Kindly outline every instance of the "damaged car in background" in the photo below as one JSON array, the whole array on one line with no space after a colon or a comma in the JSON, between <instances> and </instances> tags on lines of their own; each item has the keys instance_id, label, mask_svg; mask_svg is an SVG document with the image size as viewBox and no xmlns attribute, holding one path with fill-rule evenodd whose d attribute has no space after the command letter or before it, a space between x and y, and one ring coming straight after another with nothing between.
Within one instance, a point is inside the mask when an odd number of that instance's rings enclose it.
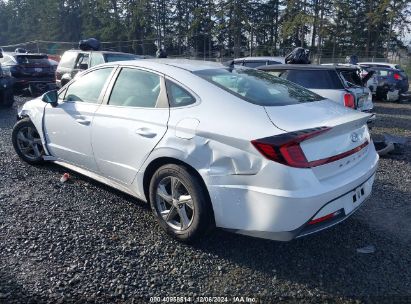
<instances>
[{"instance_id":1,"label":"damaged car in background","mask_svg":"<svg viewBox=\"0 0 411 304\"><path fill-rule=\"evenodd\" d=\"M71 80L79 73L90 68L103 63L119 61L125 61L141 59L144 57L128 53L108 51L100 51L100 43L97 39L91 38L89 39L79 41L79 50L69 50L64 53L56 69L56 83L59 88L61 88Z\"/></svg>"},{"instance_id":2,"label":"damaged car in background","mask_svg":"<svg viewBox=\"0 0 411 304\"><path fill-rule=\"evenodd\" d=\"M154 215L165 232L182 241L193 241L214 227L252 236L285 241L313 233L335 225L353 214L370 196L378 163L378 157L371 140L367 125L370 115L344 107L286 80L254 69L227 67L217 63L168 59L131 61L103 64L83 72L59 91L50 91L40 98L27 102L19 113L19 120L13 129L12 142L19 157L32 165L50 161L74 170L150 203Z\"/></svg>"},{"instance_id":3,"label":"damaged car in background","mask_svg":"<svg viewBox=\"0 0 411 304\"><path fill-rule=\"evenodd\" d=\"M407 74L401 69L396 69L384 66L377 65L373 65L367 66L361 62L361 66L370 70L374 71L377 82L376 90L375 95L378 100L390 101L394 102L399 101L403 98L409 98L409 95L407 94L409 87L409 83Z\"/></svg>"},{"instance_id":4,"label":"damaged car in background","mask_svg":"<svg viewBox=\"0 0 411 304\"><path fill-rule=\"evenodd\" d=\"M37 96L51 89L55 88L55 69L48 59L46 54L27 53L25 49L16 49L16 52L4 52L0 61L3 71L11 75L14 79L14 92L18 94L30 93L31 96Z\"/></svg>"},{"instance_id":5,"label":"damaged car in background","mask_svg":"<svg viewBox=\"0 0 411 304\"><path fill-rule=\"evenodd\" d=\"M279 77L288 80L304 87L320 95L347 107L361 111L368 112L373 109L372 94L367 85L368 80L372 77L373 73L369 73L363 78L360 77L358 68L342 65L325 65L303 64L286 64L282 65L271 65L258 67L258 69Z\"/></svg>"}]
</instances>

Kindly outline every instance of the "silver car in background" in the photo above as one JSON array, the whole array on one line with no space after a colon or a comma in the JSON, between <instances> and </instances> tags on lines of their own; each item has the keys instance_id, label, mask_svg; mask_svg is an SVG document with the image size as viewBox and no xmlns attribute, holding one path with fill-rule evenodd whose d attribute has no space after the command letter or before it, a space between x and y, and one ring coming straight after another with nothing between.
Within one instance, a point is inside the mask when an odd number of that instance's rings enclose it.
<instances>
[{"instance_id":1,"label":"silver car in background","mask_svg":"<svg viewBox=\"0 0 411 304\"><path fill-rule=\"evenodd\" d=\"M271 65L258 67L258 69L300 85L320 95L347 107L359 110L367 113L373 109L372 94L370 90L366 85L368 79L361 79L358 73L358 68L349 66L331 65L295 64L285 64L281 65Z\"/></svg>"}]
</instances>

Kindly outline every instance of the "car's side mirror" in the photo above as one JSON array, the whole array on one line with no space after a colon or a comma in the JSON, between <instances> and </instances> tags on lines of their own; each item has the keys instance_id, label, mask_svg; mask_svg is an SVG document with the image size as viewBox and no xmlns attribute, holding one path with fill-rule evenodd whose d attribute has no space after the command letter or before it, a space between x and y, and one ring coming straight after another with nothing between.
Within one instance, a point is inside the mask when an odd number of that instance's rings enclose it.
<instances>
[{"instance_id":1,"label":"car's side mirror","mask_svg":"<svg viewBox=\"0 0 411 304\"><path fill-rule=\"evenodd\" d=\"M88 64L86 63L82 63L79 65L79 69L82 70L87 70L88 68Z\"/></svg>"},{"instance_id":2,"label":"car's side mirror","mask_svg":"<svg viewBox=\"0 0 411 304\"><path fill-rule=\"evenodd\" d=\"M43 102L51 104L54 107L58 105L58 97L57 90L47 91L42 97L42 100Z\"/></svg>"}]
</instances>

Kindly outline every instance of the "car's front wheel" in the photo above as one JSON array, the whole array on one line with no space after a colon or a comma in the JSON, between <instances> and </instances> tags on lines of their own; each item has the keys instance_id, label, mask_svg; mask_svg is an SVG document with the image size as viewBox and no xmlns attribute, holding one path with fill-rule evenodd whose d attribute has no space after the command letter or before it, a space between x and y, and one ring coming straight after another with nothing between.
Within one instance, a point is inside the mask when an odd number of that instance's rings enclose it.
<instances>
[{"instance_id":1,"label":"car's front wheel","mask_svg":"<svg viewBox=\"0 0 411 304\"><path fill-rule=\"evenodd\" d=\"M13 129L12 136L12 142L15 150L19 157L26 162L30 164L39 164L43 162L44 151L40 136L38 132L33 124L29 118L24 118L16 123Z\"/></svg>"},{"instance_id":2,"label":"car's front wheel","mask_svg":"<svg viewBox=\"0 0 411 304\"><path fill-rule=\"evenodd\" d=\"M192 173L186 167L173 164L161 166L156 172L151 179L149 192L151 208L162 228L169 234L181 241L189 242L199 238L212 227L213 219L212 207L205 189L198 176Z\"/></svg>"}]
</instances>

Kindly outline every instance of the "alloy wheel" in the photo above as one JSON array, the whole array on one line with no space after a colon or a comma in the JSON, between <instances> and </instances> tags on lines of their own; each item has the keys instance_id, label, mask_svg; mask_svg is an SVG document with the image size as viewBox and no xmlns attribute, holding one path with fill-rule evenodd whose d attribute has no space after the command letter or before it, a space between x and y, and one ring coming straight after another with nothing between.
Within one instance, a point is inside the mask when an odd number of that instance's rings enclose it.
<instances>
[{"instance_id":1,"label":"alloy wheel","mask_svg":"<svg viewBox=\"0 0 411 304\"><path fill-rule=\"evenodd\" d=\"M34 161L38 159L42 156L44 151L43 148L40 136L35 128L28 126L29 127L24 127L19 130L17 136L17 144L19 149L24 156L30 160Z\"/></svg>"},{"instance_id":2,"label":"alloy wheel","mask_svg":"<svg viewBox=\"0 0 411 304\"><path fill-rule=\"evenodd\" d=\"M156 204L160 215L167 224L169 226L175 230L179 231L183 231L189 228L193 221L195 212L194 204L191 196L187 188L179 178L173 176L169 176L162 179L158 185L156 193Z\"/></svg>"}]
</instances>

